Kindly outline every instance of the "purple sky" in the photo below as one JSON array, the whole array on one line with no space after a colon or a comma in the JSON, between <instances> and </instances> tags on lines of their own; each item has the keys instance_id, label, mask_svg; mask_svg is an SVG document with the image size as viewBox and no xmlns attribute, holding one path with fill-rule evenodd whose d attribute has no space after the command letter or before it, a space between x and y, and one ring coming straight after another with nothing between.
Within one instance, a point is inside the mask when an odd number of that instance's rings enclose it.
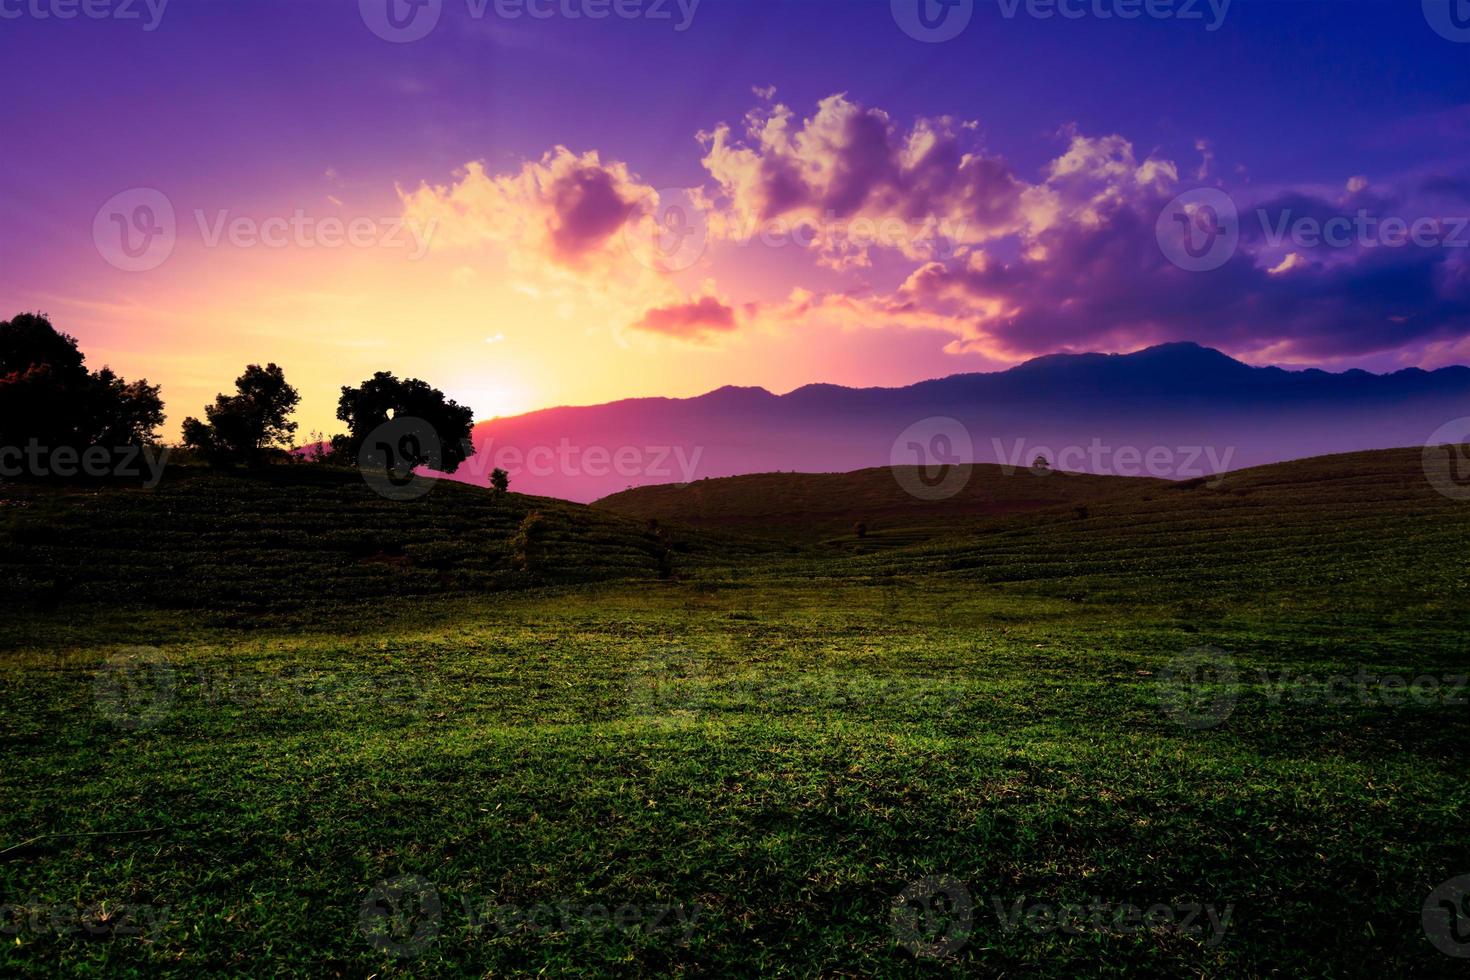
<instances>
[{"instance_id":1,"label":"purple sky","mask_svg":"<svg viewBox=\"0 0 1470 980\"><path fill-rule=\"evenodd\" d=\"M1381 369L1470 361L1470 31L1416 1L1195 3L1152 1L1170 17L1111 18L1130 0L1070 0L1078 18L1032 16L1046 5L980 0L954 39L925 44L902 29L918 0L660 1L653 16L589 18L601 0L535 0L554 16L508 18L474 0L446 0L424 39L390 44L370 28L390 0L152 0L89 0L106 17L61 18L68 0L0 0L0 128L10 139L0 197L0 314L45 308L93 354L192 403L219 389L245 360L279 359L303 382L307 420L329 424L333 387L387 365L441 379L485 415L628 395L693 393L728 382L788 389L806 381L898 384L1064 350L1128 350L1164 340L1196 340L1251 361ZM207 236L214 215L260 221L299 213L427 221L435 232L423 258L296 240L281 250ZM177 211L176 245L164 264L122 271L94 231L105 201L138 188L158 190ZM697 262L650 270L628 260L624 214L693 188L705 238ZM1220 229L1219 194L1238 210L1239 246L1206 269L1180 268L1179 237ZM836 231L805 246L740 239L743 232L828 219ZM900 240L853 244L861 221L902 223Z\"/></svg>"}]
</instances>

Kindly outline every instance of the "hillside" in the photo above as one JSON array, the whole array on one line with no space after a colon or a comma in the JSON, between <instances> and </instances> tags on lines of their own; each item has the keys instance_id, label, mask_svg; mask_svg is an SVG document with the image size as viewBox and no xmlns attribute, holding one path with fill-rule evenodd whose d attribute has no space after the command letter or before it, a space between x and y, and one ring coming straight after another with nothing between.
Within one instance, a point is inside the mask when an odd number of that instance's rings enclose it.
<instances>
[{"instance_id":1,"label":"hillside","mask_svg":"<svg viewBox=\"0 0 1470 980\"><path fill-rule=\"evenodd\" d=\"M510 494L501 500L481 489L445 480L418 501L393 501L376 495L354 471L302 465L223 475L200 468L171 465L156 490L0 482L0 574L9 583L1 602L22 608L95 603L250 613L322 610L388 598L487 592L529 586L658 577L660 545L642 523L565 502ZM530 573L515 566L510 542L531 510L542 513L544 524ZM675 561L698 560L708 546L704 540L685 535L675 542Z\"/></svg>"},{"instance_id":2,"label":"hillside","mask_svg":"<svg viewBox=\"0 0 1470 980\"><path fill-rule=\"evenodd\" d=\"M862 560L873 573L919 575L939 573L1085 601L1103 597L1196 604L1306 603L1326 608L1358 603L1403 615L1435 609L1470 609L1470 504L1437 494L1423 475L1421 449L1414 448L1319 457L1231 472L1215 487L1197 480L1140 489L1093 503L1085 520L1049 514L1023 515L966 538L949 538Z\"/></svg>"},{"instance_id":3,"label":"hillside","mask_svg":"<svg viewBox=\"0 0 1470 980\"><path fill-rule=\"evenodd\" d=\"M1167 486L1164 481L1056 472L1034 473L1029 469L1006 469L993 465L968 466L969 478L960 492L941 500L923 500L906 491L889 466L844 473L768 473L631 489L594 502L593 508L643 520L654 519L708 528L736 529L788 539L852 537L855 522L867 524L869 544L908 544L938 535L955 535L1005 516L1058 508L1073 514L1074 508L1140 492L1143 488Z\"/></svg>"}]
</instances>

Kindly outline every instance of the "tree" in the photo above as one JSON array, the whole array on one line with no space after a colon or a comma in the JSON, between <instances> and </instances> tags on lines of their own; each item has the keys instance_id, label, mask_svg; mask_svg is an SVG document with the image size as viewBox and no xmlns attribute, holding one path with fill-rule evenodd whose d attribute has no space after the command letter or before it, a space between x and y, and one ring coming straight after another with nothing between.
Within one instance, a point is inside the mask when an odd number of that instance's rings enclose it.
<instances>
[{"instance_id":1,"label":"tree","mask_svg":"<svg viewBox=\"0 0 1470 980\"><path fill-rule=\"evenodd\" d=\"M868 528L865 522L860 521L855 523L853 529L856 536L860 539L866 538L868 532Z\"/></svg>"},{"instance_id":2,"label":"tree","mask_svg":"<svg viewBox=\"0 0 1470 980\"><path fill-rule=\"evenodd\" d=\"M492 489L497 496L502 496L508 492L509 482L509 475L506 470L499 468L495 468L492 472L490 480Z\"/></svg>"},{"instance_id":3,"label":"tree","mask_svg":"<svg viewBox=\"0 0 1470 980\"><path fill-rule=\"evenodd\" d=\"M444 473L454 473L473 451L469 443L473 419L472 409L447 399L444 393L417 379L398 380L391 372L379 372L356 388L343 386L336 416L347 425L349 431L344 447L353 459L359 459L368 437L391 420L424 429L419 439L395 439L396 447L406 458L392 462L411 468L427 464Z\"/></svg>"},{"instance_id":4,"label":"tree","mask_svg":"<svg viewBox=\"0 0 1470 980\"><path fill-rule=\"evenodd\" d=\"M207 423L192 417L184 419L183 430L185 445L198 451L213 463L259 465L270 450L288 448L299 424L289 419L301 399L297 390L285 381L283 370L272 362L263 368L257 364L249 365L235 383L237 393L232 396L218 394L214 404L205 408Z\"/></svg>"},{"instance_id":5,"label":"tree","mask_svg":"<svg viewBox=\"0 0 1470 980\"><path fill-rule=\"evenodd\" d=\"M1039 473L1049 471L1049 463L1045 456L1039 455L1034 458L1032 466L1033 471Z\"/></svg>"},{"instance_id":6,"label":"tree","mask_svg":"<svg viewBox=\"0 0 1470 980\"><path fill-rule=\"evenodd\" d=\"M152 444L165 417L159 387L142 380L128 383L106 367L94 373L88 370L76 339L55 329L46 315L23 313L0 323L0 445L19 446L34 441L45 448L142 445Z\"/></svg>"}]
</instances>

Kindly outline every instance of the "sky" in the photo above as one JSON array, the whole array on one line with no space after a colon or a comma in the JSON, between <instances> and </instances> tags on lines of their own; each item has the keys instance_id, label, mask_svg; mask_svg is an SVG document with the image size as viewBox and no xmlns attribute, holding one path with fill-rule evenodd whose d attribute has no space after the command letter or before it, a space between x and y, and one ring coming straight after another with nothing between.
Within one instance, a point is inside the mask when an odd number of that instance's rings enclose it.
<instances>
[{"instance_id":1,"label":"sky","mask_svg":"<svg viewBox=\"0 0 1470 980\"><path fill-rule=\"evenodd\" d=\"M486 419L555 406L755 384L780 393L811 382L891 386L962 372L997 370L1047 352L1135 350L1161 341L1196 340L1252 363L1389 370L1470 362L1470 2L1434 0L720 0L0 0L0 130L6 146L0 208L0 316L39 310L79 340L91 364L163 384L170 436L251 362L278 362L301 392L301 431L334 432L337 389L384 369L430 381Z\"/></svg>"}]
</instances>

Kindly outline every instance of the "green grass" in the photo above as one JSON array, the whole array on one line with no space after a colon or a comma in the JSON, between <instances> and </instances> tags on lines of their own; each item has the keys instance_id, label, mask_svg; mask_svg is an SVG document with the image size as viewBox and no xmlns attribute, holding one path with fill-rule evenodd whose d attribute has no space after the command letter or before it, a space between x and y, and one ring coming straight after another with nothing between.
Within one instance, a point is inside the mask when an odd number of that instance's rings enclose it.
<instances>
[{"instance_id":1,"label":"green grass","mask_svg":"<svg viewBox=\"0 0 1470 980\"><path fill-rule=\"evenodd\" d=\"M27 515L91 513L86 524L54 517L65 542L7 547L7 562L39 580L53 554L76 570L118 551L156 579L122 604L98 604L113 579L96 569L62 597L14 596L0 625L1 848L56 833L0 856L0 900L29 909L165 909L168 917L144 936L83 937L29 924L0 939L0 974L570 975L881 975L1458 976L1464 968L1425 939L1419 909L1433 886L1470 870L1464 747L1470 739L1470 695L1321 698L1317 678L1358 673L1447 677L1466 672L1466 511L1419 489L1406 454L1373 454L1239 473L1220 488L1140 488L1132 501L995 518L961 537L845 554L819 545L792 549L686 529L675 579L659 580L642 525L565 505L566 546L535 581L506 569L494 547L465 548L450 582L420 589L417 564L358 578L324 545L289 560L252 559L247 519L222 532L229 514L334 524L329 506L271 515L264 495L326 495L415 540L452 542L464 507L500 549L527 501L433 494L419 515L400 517L345 482L296 489L300 471L273 481L188 474L153 497L67 497L6 488ZM1016 903L1201 904L1232 911L1224 935L1063 933L1003 928L993 902L1009 912ZM894 932L891 902L911 882L936 875L963 882L975 902L969 939L948 959L917 959ZM439 895L438 933L409 959L373 947L360 927L363 901L380 881L421 875ZM1240 681L1231 711L1210 728L1178 725L1167 709L1169 667L1183 651L1209 646L1229 654ZM206 568L226 532L258 578L225 615L159 601L171 567ZM577 911L541 930L515 921L512 909L636 906L643 929L588 925ZM116 542L159 511L193 514L158 557ZM687 927L648 929L663 905L695 916ZM315 575L336 598L297 595ZM606 559L577 534L612 543Z\"/></svg>"}]
</instances>

